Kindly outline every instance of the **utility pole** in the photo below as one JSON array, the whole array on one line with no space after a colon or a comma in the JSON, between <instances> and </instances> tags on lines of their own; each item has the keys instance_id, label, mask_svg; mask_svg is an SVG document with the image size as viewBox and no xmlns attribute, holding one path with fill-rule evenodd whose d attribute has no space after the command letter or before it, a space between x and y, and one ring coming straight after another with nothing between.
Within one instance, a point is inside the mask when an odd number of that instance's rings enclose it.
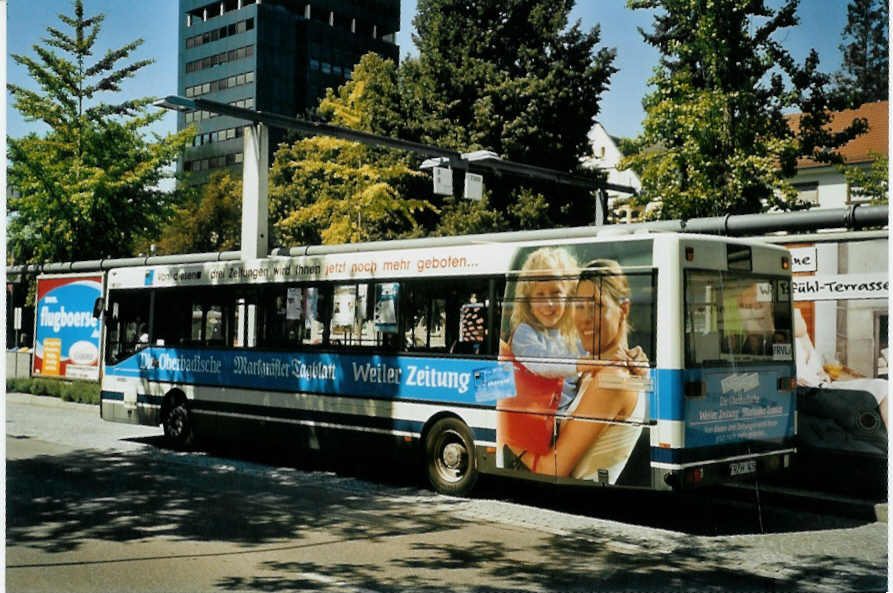
<instances>
[{"instance_id":1,"label":"utility pole","mask_svg":"<svg viewBox=\"0 0 893 593\"><path fill-rule=\"evenodd\" d=\"M245 127L243 157L242 225L241 230L241 259L248 260L266 257L269 253L268 189L269 149L269 128L264 124L257 121Z\"/></svg>"}]
</instances>

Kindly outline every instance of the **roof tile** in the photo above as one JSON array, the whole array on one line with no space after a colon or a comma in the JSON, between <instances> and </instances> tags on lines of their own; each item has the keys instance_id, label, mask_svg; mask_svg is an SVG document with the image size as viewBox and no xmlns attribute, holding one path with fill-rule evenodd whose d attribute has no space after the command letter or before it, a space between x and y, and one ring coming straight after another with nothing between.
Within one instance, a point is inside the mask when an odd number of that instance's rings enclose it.
<instances>
[{"instance_id":1,"label":"roof tile","mask_svg":"<svg viewBox=\"0 0 893 593\"><path fill-rule=\"evenodd\" d=\"M888 156L889 150L888 128L889 124L889 101L883 101L863 104L857 109L840 111L833 114L830 126L832 132L838 132L846 128L856 118L864 118L868 119L869 131L855 138L838 150L847 164L851 164L872 161L871 152ZM798 159L798 169L823 166L827 165L807 158ZM792 128L796 131L801 114L795 114L788 117Z\"/></svg>"}]
</instances>

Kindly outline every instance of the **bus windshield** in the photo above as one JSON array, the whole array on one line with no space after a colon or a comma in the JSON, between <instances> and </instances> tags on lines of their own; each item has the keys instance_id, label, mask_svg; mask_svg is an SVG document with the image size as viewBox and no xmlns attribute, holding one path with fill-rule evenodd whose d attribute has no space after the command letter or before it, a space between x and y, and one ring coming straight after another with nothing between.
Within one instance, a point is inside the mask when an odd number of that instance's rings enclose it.
<instances>
[{"instance_id":1,"label":"bus windshield","mask_svg":"<svg viewBox=\"0 0 893 593\"><path fill-rule=\"evenodd\" d=\"M743 273L699 270L686 272L685 315L686 366L717 366L753 362L791 362L793 358L791 300L791 288L789 279L774 278Z\"/></svg>"}]
</instances>

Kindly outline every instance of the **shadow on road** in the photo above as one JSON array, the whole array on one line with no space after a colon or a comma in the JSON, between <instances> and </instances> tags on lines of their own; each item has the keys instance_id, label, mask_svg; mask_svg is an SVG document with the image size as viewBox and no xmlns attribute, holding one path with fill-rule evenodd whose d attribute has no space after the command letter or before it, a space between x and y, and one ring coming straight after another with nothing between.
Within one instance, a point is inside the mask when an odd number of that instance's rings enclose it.
<instances>
[{"instance_id":1,"label":"shadow on road","mask_svg":"<svg viewBox=\"0 0 893 593\"><path fill-rule=\"evenodd\" d=\"M467 541L461 537L462 518L454 513L429 510L450 501L418 490L413 465L304 455L294 459L260 450L213 448L227 458L165 450L160 438L133 439L151 446L132 452L84 451L11 460L7 463L7 546L29 547L52 553L76 550L88 539L125 544L158 535L184 541L237 543L247 553L262 545L284 550L295 558L294 562L258 561L256 577L225 576L215 585L226 590L320 590L344 585L378 591L449 591L472 571L488 581L516 590L788 590L833 578L851 590L884 587L883 577L869 577L878 567L852 561L843 567L833 557L806 557L796 566L778 566L778 578L761 577L739 562L746 551L740 539L692 537L687 533L666 533L656 539L623 535L620 530L578 529L533 543L484 538ZM635 514L657 518L676 515L672 525L702 523L703 506L648 493L618 493L595 490L554 491L543 486L486 478L477 495L622 521ZM302 548L317 545L306 535L325 533L325 545L358 542L373 544L414 535L426 541L412 542L409 553L389 558L390 567L337 557L323 563L302 561ZM713 516L706 523L734 521L728 516ZM801 524L799 529L814 529L815 525ZM490 585L471 590L493 590Z\"/></svg>"}]
</instances>

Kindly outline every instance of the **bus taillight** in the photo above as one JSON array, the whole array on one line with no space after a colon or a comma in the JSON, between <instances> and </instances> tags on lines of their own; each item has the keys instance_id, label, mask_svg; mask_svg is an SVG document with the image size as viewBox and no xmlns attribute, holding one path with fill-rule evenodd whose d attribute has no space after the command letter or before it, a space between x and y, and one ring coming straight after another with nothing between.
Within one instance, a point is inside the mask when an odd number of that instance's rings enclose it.
<instances>
[{"instance_id":1,"label":"bus taillight","mask_svg":"<svg viewBox=\"0 0 893 593\"><path fill-rule=\"evenodd\" d=\"M684 384L684 393L686 397L691 398L703 397L707 395L707 387L705 382L701 381L689 381Z\"/></svg>"},{"instance_id":2,"label":"bus taillight","mask_svg":"<svg viewBox=\"0 0 893 593\"><path fill-rule=\"evenodd\" d=\"M684 481L686 486L690 486L695 485L699 483L703 480L704 474L704 469L701 467L697 467L693 468L686 468L684 475Z\"/></svg>"},{"instance_id":3,"label":"bus taillight","mask_svg":"<svg viewBox=\"0 0 893 593\"><path fill-rule=\"evenodd\" d=\"M791 392L796 390L796 377L779 377L777 381L777 389L780 391L787 391Z\"/></svg>"}]
</instances>

